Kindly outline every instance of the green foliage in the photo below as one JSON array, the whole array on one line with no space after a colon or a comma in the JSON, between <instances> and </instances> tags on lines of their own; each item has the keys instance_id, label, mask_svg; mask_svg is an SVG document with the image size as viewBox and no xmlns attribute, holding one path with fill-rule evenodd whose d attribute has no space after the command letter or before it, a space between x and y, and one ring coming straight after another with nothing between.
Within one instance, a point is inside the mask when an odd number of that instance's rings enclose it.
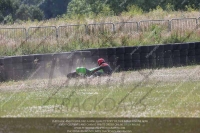
<instances>
[{"instance_id":1,"label":"green foliage","mask_svg":"<svg viewBox=\"0 0 200 133\"><path fill-rule=\"evenodd\" d=\"M40 4L39 8L40 6L40 8L44 13L46 19L54 18L58 16L58 15L62 15L62 14L66 13L67 9L67 6L70 1L71 0L44 0L44 2Z\"/></svg>"},{"instance_id":2,"label":"green foliage","mask_svg":"<svg viewBox=\"0 0 200 133\"><path fill-rule=\"evenodd\" d=\"M86 15L90 14L95 15L106 15L111 14L112 11L111 10L109 6L110 5L105 4L103 1L99 0L94 1L88 0L73 0L69 3L67 11L68 15L73 16L78 14L79 15Z\"/></svg>"},{"instance_id":3,"label":"green foliage","mask_svg":"<svg viewBox=\"0 0 200 133\"><path fill-rule=\"evenodd\" d=\"M41 0L35 0L31 2L27 0L24 1L20 0L0 0L0 22L3 22L5 24L10 23L14 23L14 21L18 20L22 20L26 21L30 19L31 20L36 20L34 19L41 20L44 18L43 12L36 6L31 5L31 6L27 4L21 4L24 3L29 3L35 4L40 1L41 3Z\"/></svg>"},{"instance_id":4,"label":"green foliage","mask_svg":"<svg viewBox=\"0 0 200 133\"><path fill-rule=\"evenodd\" d=\"M127 11L127 6L135 4L136 6L137 4L132 0L107 0L106 3L107 4L110 6L111 10L113 10L116 15L117 15L123 12L123 11Z\"/></svg>"},{"instance_id":5,"label":"green foliage","mask_svg":"<svg viewBox=\"0 0 200 133\"><path fill-rule=\"evenodd\" d=\"M34 20L39 20L39 21L44 19L44 13L42 12L43 11L38 8L39 7L33 6L32 6L29 8L31 15L31 19Z\"/></svg>"},{"instance_id":6,"label":"green foliage","mask_svg":"<svg viewBox=\"0 0 200 133\"><path fill-rule=\"evenodd\" d=\"M174 9L174 5L170 4L172 3L167 3L165 7L165 10L169 12L176 10Z\"/></svg>"},{"instance_id":7,"label":"green foliage","mask_svg":"<svg viewBox=\"0 0 200 133\"><path fill-rule=\"evenodd\" d=\"M130 15L128 16L141 15L143 12L143 10L139 7L136 5L131 5L127 7L127 12L122 12L122 15Z\"/></svg>"},{"instance_id":8,"label":"green foliage","mask_svg":"<svg viewBox=\"0 0 200 133\"><path fill-rule=\"evenodd\" d=\"M142 8L144 11L149 11L151 9L155 9L158 5L162 4L160 2L160 0L153 0L149 1L141 0L135 0L135 4Z\"/></svg>"},{"instance_id":9,"label":"green foliage","mask_svg":"<svg viewBox=\"0 0 200 133\"><path fill-rule=\"evenodd\" d=\"M44 14L43 13L38 7L34 6L30 6L30 8L28 5L24 5L24 4L20 6L18 10L17 10L15 15L17 19L28 21L29 19L32 20L36 20L34 19L38 20L42 20L44 18Z\"/></svg>"},{"instance_id":10,"label":"green foliage","mask_svg":"<svg viewBox=\"0 0 200 133\"><path fill-rule=\"evenodd\" d=\"M137 15L135 14L140 15L143 13L143 10L139 7L135 5L132 5L127 7L128 12L130 12L130 14Z\"/></svg>"},{"instance_id":11,"label":"green foliage","mask_svg":"<svg viewBox=\"0 0 200 133\"><path fill-rule=\"evenodd\" d=\"M159 13L164 11L161 6L157 6L156 8L152 9L150 9L150 12Z\"/></svg>"},{"instance_id":12,"label":"green foliage","mask_svg":"<svg viewBox=\"0 0 200 133\"><path fill-rule=\"evenodd\" d=\"M183 34L179 32L181 31L175 31L173 32L172 32L170 36L165 39L164 39L163 43L182 43L187 41L187 39L189 39L191 35L191 33L183 35L181 35Z\"/></svg>"},{"instance_id":13,"label":"green foliage","mask_svg":"<svg viewBox=\"0 0 200 133\"><path fill-rule=\"evenodd\" d=\"M151 28L151 32L152 30L151 35L152 35L151 38L151 43L158 44L162 43L162 31L163 31L162 27L161 27L157 25L152 25Z\"/></svg>"},{"instance_id":14,"label":"green foliage","mask_svg":"<svg viewBox=\"0 0 200 133\"><path fill-rule=\"evenodd\" d=\"M197 11L196 7L193 5L187 5L185 6L186 10L186 11L190 12L195 11Z\"/></svg>"},{"instance_id":15,"label":"green foliage","mask_svg":"<svg viewBox=\"0 0 200 133\"><path fill-rule=\"evenodd\" d=\"M114 15L114 11L112 11L108 5L104 4L102 7L101 11L98 13L98 16L113 16Z\"/></svg>"},{"instance_id":16,"label":"green foliage","mask_svg":"<svg viewBox=\"0 0 200 133\"><path fill-rule=\"evenodd\" d=\"M44 1L42 0L22 0L20 1L24 4L31 5L38 5L42 2Z\"/></svg>"},{"instance_id":17,"label":"green foliage","mask_svg":"<svg viewBox=\"0 0 200 133\"><path fill-rule=\"evenodd\" d=\"M8 15L4 18L4 23L9 24L13 24L14 21L12 15L10 14Z\"/></svg>"},{"instance_id":18,"label":"green foliage","mask_svg":"<svg viewBox=\"0 0 200 133\"><path fill-rule=\"evenodd\" d=\"M98 0L94 1L90 0L71 0L68 7L68 14L72 13L73 14L88 14L92 12L92 13L99 14L100 11L101 13L102 8L100 8L105 6L109 7L109 10L114 12L114 14L118 15L122 13L127 13L130 15L134 15L143 13L145 11L152 11L155 9L157 10L162 9L167 11L182 10L186 10L191 11L198 8L200 3L198 0L185 1L179 0L176 1L172 0L164 0L166 1L160 0L153 0L149 1L141 0L133 0L135 1L129 0Z\"/></svg>"},{"instance_id":19,"label":"green foliage","mask_svg":"<svg viewBox=\"0 0 200 133\"><path fill-rule=\"evenodd\" d=\"M24 4L20 6L18 10L17 10L15 15L17 19L24 20L26 21L30 19L33 20L42 20L44 18L44 14L43 13L39 8L35 6L31 6L25 5Z\"/></svg>"},{"instance_id":20,"label":"green foliage","mask_svg":"<svg viewBox=\"0 0 200 133\"><path fill-rule=\"evenodd\" d=\"M0 21L1 23L4 19L4 17L2 13L0 11Z\"/></svg>"},{"instance_id":21,"label":"green foliage","mask_svg":"<svg viewBox=\"0 0 200 133\"><path fill-rule=\"evenodd\" d=\"M28 20L31 18L31 14L29 8L29 6L27 5L23 5L25 4L21 5L17 11L16 12L16 18L18 18L18 19L27 21Z\"/></svg>"},{"instance_id":22,"label":"green foliage","mask_svg":"<svg viewBox=\"0 0 200 133\"><path fill-rule=\"evenodd\" d=\"M0 22L3 22L2 16L4 18L9 15L11 15L13 20L14 21L18 19L25 20L29 19L31 20L38 19L36 20L41 20L45 18L48 19L53 18L64 15L67 11L67 16L74 17L74 16L79 17L87 16L88 17L104 16L117 15L123 14L132 15L143 14L141 13L146 12L153 11L155 8L158 12L160 10L156 7L158 7L169 12L170 11L178 10L195 11L199 9L200 1L198 0L182 1L184 0L153 0L149 1L141 0L87 0L0 0L0 9L1 15ZM20 17L20 13L22 14ZM32 10L34 11L29 11Z\"/></svg>"},{"instance_id":23,"label":"green foliage","mask_svg":"<svg viewBox=\"0 0 200 133\"><path fill-rule=\"evenodd\" d=\"M13 5L11 0L0 0L0 12L4 15L2 16L6 16L13 12Z\"/></svg>"},{"instance_id":24,"label":"green foliage","mask_svg":"<svg viewBox=\"0 0 200 133\"><path fill-rule=\"evenodd\" d=\"M67 13L71 15L78 14L87 14L91 12L92 11L91 6L92 5L87 4L87 1L85 0L72 0L69 4L68 6Z\"/></svg>"}]
</instances>

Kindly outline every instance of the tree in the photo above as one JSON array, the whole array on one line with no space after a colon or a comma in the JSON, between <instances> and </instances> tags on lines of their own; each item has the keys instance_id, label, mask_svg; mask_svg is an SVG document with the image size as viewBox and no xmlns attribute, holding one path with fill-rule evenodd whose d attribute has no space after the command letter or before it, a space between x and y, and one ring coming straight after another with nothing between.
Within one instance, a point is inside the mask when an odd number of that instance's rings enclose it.
<instances>
[{"instance_id":1,"label":"tree","mask_svg":"<svg viewBox=\"0 0 200 133\"><path fill-rule=\"evenodd\" d=\"M3 21L6 25L8 23L13 24L14 21L12 15L10 14L11 15L6 15L8 16L4 17L4 21Z\"/></svg>"},{"instance_id":2,"label":"tree","mask_svg":"<svg viewBox=\"0 0 200 133\"><path fill-rule=\"evenodd\" d=\"M0 23L3 22L4 18L4 17L0 11Z\"/></svg>"},{"instance_id":3,"label":"tree","mask_svg":"<svg viewBox=\"0 0 200 133\"><path fill-rule=\"evenodd\" d=\"M32 20L36 20L35 19L40 21L41 20L45 19L44 18L44 14L43 11L38 8L40 7L35 6L31 6L30 8L31 18Z\"/></svg>"},{"instance_id":4,"label":"tree","mask_svg":"<svg viewBox=\"0 0 200 133\"><path fill-rule=\"evenodd\" d=\"M200 1L198 0L107 0L106 4L107 3L110 7L112 11L113 10L116 14L120 14L122 11L126 11L128 6L133 5L135 5L141 8L145 11L150 11L150 9L154 9L158 6L163 7L161 8L166 9L167 5L169 5L169 4L173 6L175 10L185 10L185 7L189 5L193 7L194 8L199 9L200 7Z\"/></svg>"},{"instance_id":5,"label":"tree","mask_svg":"<svg viewBox=\"0 0 200 133\"><path fill-rule=\"evenodd\" d=\"M17 19L22 20L29 20L27 19L35 20L33 19L42 20L44 17L44 15L42 11L36 6L30 6L26 4L21 4L22 3L22 0L5 0L0 0L0 22L4 21L4 23L6 23L11 22L11 23ZM32 0L32 5L34 2L35 4L42 1L43 0ZM31 0L23 0L24 3L29 2L31 2Z\"/></svg>"},{"instance_id":6,"label":"tree","mask_svg":"<svg viewBox=\"0 0 200 133\"><path fill-rule=\"evenodd\" d=\"M26 21L30 19L31 18L31 14L29 8L29 6L24 4L23 5L22 4L16 12L16 14L15 14L17 19L24 20Z\"/></svg>"},{"instance_id":7,"label":"tree","mask_svg":"<svg viewBox=\"0 0 200 133\"><path fill-rule=\"evenodd\" d=\"M93 13L97 15L98 14L106 10L107 10L109 13L110 9L109 5L108 5L101 0L94 0L96 1L90 0L73 0L69 3L67 13L72 15L75 14L86 14Z\"/></svg>"},{"instance_id":8,"label":"tree","mask_svg":"<svg viewBox=\"0 0 200 133\"><path fill-rule=\"evenodd\" d=\"M3 16L6 16L10 14L11 13L13 13L13 5L11 0L0 0L0 10Z\"/></svg>"},{"instance_id":9,"label":"tree","mask_svg":"<svg viewBox=\"0 0 200 133\"><path fill-rule=\"evenodd\" d=\"M44 2L39 6L40 8L44 13L46 19L57 17L58 15L62 15L62 14L66 13L68 4L70 0L44 0Z\"/></svg>"},{"instance_id":10,"label":"tree","mask_svg":"<svg viewBox=\"0 0 200 133\"><path fill-rule=\"evenodd\" d=\"M32 5L36 5L36 6L41 4L43 1L44 0L21 0L22 5L23 4Z\"/></svg>"},{"instance_id":11,"label":"tree","mask_svg":"<svg viewBox=\"0 0 200 133\"><path fill-rule=\"evenodd\" d=\"M132 0L107 0L106 3L107 4L110 6L111 10L113 10L116 15L117 13L117 15L124 11L127 11L127 7L130 5L133 5L135 2L135 0L134 1Z\"/></svg>"}]
</instances>

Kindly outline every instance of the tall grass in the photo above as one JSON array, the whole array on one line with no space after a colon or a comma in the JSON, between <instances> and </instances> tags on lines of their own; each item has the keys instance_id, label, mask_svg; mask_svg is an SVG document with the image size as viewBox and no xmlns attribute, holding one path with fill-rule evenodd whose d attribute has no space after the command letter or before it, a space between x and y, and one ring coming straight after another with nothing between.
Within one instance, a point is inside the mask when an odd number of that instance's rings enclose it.
<instances>
[{"instance_id":1,"label":"tall grass","mask_svg":"<svg viewBox=\"0 0 200 133\"><path fill-rule=\"evenodd\" d=\"M88 35L81 27L77 27L73 29L68 28L63 31L61 35L57 39L52 31L43 31L47 36L42 35L43 33L39 32L29 35L28 37L34 37L34 39L27 38L19 40L15 39L19 37L9 36L9 37L4 33L0 33L1 41L0 39L1 51L0 56L13 55L33 54L38 53L48 53L58 51L67 51L79 49L93 48L106 47L127 46L146 45L156 44L171 43L177 43L195 41L200 41L199 37L200 33L196 25L190 26L197 28L184 27L187 29L183 31L183 28L178 26L174 27L177 29L170 32L163 29L163 25L153 25L146 31L140 32L130 31L128 32L120 31L120 28L117 28L115 33L111 33L101 28L95 30L98 32L92 32ZM144 20L156 20L161 19L170 20L174 18L199 18L199 11L192 10L188 7L188 12L174 11L170 10L166 11L159 7L147 13L141 11L133 6L129 8L129 12L124 12L119 16L109 15L111 16L101 16L103 15L96 16L92 15L88 16L76 16L70 17L66 15L59 18L38 22L39 21L31 21L16 23L12 25L1 25L0 28L19 28L19 27L28 29L30 27L53 26L59 27L60 26L66 26L72 24L82 24L101 23L110 22L114 23L119 22L126 22L130 21L137 22ZM134 28L128 26L127 29L134 30L130 28Z\"/></svg>"}]
</instances>

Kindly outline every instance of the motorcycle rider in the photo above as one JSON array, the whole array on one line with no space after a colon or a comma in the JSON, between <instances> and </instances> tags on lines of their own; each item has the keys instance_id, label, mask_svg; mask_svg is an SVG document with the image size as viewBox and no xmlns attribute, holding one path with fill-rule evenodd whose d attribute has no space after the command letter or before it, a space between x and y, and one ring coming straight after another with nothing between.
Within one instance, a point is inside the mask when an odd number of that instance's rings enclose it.
<instances>
[{"instance_id":1,"label":"motorcycle rider","mask_svg":"<svg viewBox=\"0 0 200 133\"><path fill-rule=\"evenodd\" d=\"M99 66L91 69L88 69L84 67L77 67L75 72L69 73L67 76L68 78L73 77L78 77L80 75L86 76L90 76L90 78L98 76L108 76L112 75L112 71L113 72L111 68L105 61L103 58L99 58L97 62Z\"/></svg>"},{"instance_id":2,"label":"motorcycle rider","mask_svg":"<svg viewBox=\"0 0 200 133\"><path fill-rule=\"evenodd\" d=\"M107 76L112 75L113 70L112 69L109 65L110 64L107 64L103 58L99 58L97 62L99 66L100 67L96 67L96 68L92 70L91 75L96 76ZM101 70L103 71L98 71Z\"/></svg>"}]
</instances>

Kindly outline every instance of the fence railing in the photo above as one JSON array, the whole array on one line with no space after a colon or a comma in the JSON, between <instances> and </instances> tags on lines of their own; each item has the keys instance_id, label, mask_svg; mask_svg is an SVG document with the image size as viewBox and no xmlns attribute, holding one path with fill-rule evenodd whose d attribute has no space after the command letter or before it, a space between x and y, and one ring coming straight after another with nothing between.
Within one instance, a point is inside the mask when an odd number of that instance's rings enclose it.
<instances>
[{"instance_id":1,"label":"fence railing","mask_svg":"<svg viewBox=\"0 0 200 133\"><path fill-rule=\"evenodd\" d=\"M57 37L61 39L65 39L73 35L80 36L84 35L86 32L86 25L67 25L65 26L60 26L57 28L57 32L58 36Z\"/></svg>"},{"instance_id":2,"label":"fence railing","mask_svg":"<svg viewBox=\"0 0 200 133\"><path fill-rule=\"evenodd\" d=\"M115 25L112 23L96 23L94 24L88 24L87 26L86 33L89 35L94 35L97 36L95 35L106 34L112 34L115 30Z\"/></svg>"},{"instance_id":3,"label":"fence railing","mask_svg":"<svg viewBox=\"0 0 200 133\"><path fill-rule=\"evenodd\" d=\"M182 19L162 20L145 20L137 22L129 22L107 23L96 23L85 25L86 24L78 25L69 25L56 27L56 26L33 27L31 27L27 28L29 29L21 28L0 28L0 36L1 40L3 39L7 39L15 41L24 41L25 39L31 41L40 41L46 39L50 40L61 39L65 39L69 38L73 35L77 36L92 35L97 35L105 33L108 34L117 33L121 33L125 34L128 33L145 32L153 31L156 27L160 28L163 31L167 31L182 30L180 31L193 30L199 28L200 22L200 18L186 18Z\"/></svg>"},{"instance_id":4,"label":"fence railing","mask_svg":"<svg viewBox=\"0 0 200 133\"><path fill-rule=\"evenodd\" d=\"M30 27L28 30L28 37L27 39L31 41L39 41L47 39L51 41L51 40L55 40L57 37L57 28L54 26L46 26L42 27Z\"/></svg>"},{"instance_id":5,"label":"fence railing","mask_svg":"<svg viewBox=\"0 0 200 133\"><path fill-rule=\"evenodd\" d=\"M140 21L139 23L139 27L141 32L151 31L157 27L158 27L163 30L168 31L170 31L170 21L168 20L147 20L145 21Z\"/></svg>"},{"instance_id":6,"label":"fence railing","mask_svg":"<svg viewBox=\"0 0 200 133\"><path fill-rule=\"evenodd\" d=\"M114 24L116 34L117 33L134 33L138 32L139 27L138 22L119 22Z\"/></svg>"},{"instance_id":7,"label":"fence railing","mask_svg":"<svg viewBox=\"0 0 200 133\"><path fill-rule=\"evenodd\" d=\"M25 28L0 28L0 38L1 38L0 40L7 40L9 39L11 41L15 40L16 41L23 41L25 40L27 36L27 32Z\"/></svg>"},{"instance_id":8,"label":"fence railing","mask_svg":"<svg viewBox=\"0 0 200 133\"><path fill-rule=\"evenodd\" d=\"M191 30L197 29L198 22L196 18L186 18L184 19L172 19L171 22L171 30L177 30L178 29L182 31Z\"/></svg>"}]
</instances>

